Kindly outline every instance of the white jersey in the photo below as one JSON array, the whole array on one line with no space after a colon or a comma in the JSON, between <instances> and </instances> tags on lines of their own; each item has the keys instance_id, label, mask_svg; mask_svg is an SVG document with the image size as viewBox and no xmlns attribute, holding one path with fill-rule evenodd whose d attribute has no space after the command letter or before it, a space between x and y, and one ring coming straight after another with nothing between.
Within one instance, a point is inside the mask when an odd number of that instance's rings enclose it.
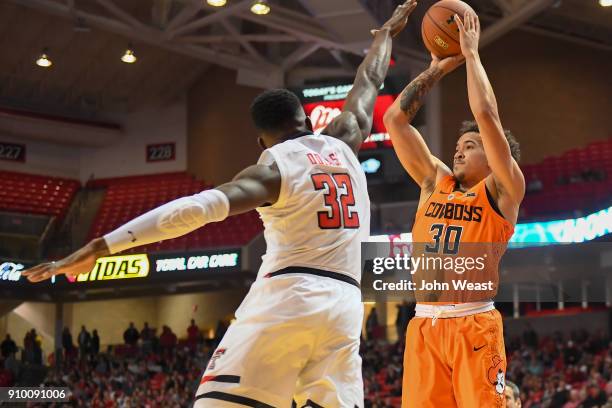
<instances>
[{"instance_id":1,"label":"white jersey","mask_svg":"<svg viewBox=\"0 0 612 408\"><path fill-rule=\"evenodd\" d=\"M343 141L326 135L306 135L280 143L264 151L257 163L264 164L276 163L281 174L281 186L278 200L274 205L257 208L264 225L264 232L267 248L258 276L263 277L267 274L291 266L315 268L347 275L360 282L361 278L361 242L368 240L370 229L370 204L365 175L355 154Z\"/></svg>"}]
</instances>

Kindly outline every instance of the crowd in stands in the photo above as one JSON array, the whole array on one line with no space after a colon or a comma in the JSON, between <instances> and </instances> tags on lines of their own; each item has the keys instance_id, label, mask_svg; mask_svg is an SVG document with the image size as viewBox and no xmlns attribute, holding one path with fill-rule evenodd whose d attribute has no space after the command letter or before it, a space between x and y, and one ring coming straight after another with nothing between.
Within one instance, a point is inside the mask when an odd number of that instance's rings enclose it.
<instances>
[{"instance_id":1,"label":"crowd in stands","mask_svg":"<svg viewBox=\"0 0 612 408\"><path fill-rule=\"evenodd\" d=\"M608 178L604 169L598 169L584 168L580 171L569 174L563 174L559 175L556 181L556 185L561 186L572 184L575 184L587 182L599 182L604 181ZM526 189L526 193L538 193L544 189L544 184L535 172L527 182Z\"/></svg>"},{"instance_id":2,"label":"crowd in stands","mask_svg":"<svg viewBox=\"0 0 612 408\"><path fill-rule=\"evenodd\" d=\"M180 341L168 325L163 327L160 335L147 324L139 331L132 323L124 333L124 344L110 347L104 352L100 351L97 330L90 334L83 325L77 340L78 347L72 344L72 337L66 328L63 334L63 362L60 369L50 367L43 385L68 387L72 390L71 405L77 407L111 408L138 407L189 407L203 371L224 330L222 326L214 339L205 339L193 320ZM541 338L533 329L529 328L520 338L506 338L507 361L507 380L517 384L523 408L612 408L612 341L601 333L574 332L565 336L559 333ZM366 402L365 408L392 408L401 406L404 340L403 335L395 342L389 342L377 327L376 314L372 312L369 316L370 323L361 344ZM2 374L14 369L18 346L8 334L0 346L5 371L0 371L0 386L12 385ZM411 304L399 305L397 326L398 334L405 334L405 326L411 316ZM35 331L30 331L24 340L22 359L23 363L34 357L25 351L26 346L34 350L38 341ZM18 377L19 372L12 372L14 381ZM35 407L51 405L31 405Z\"/></svg>"},{"instance_id":3,"label":"crowd in stands","mask_svg":"<svg viewBox=\"0 0 612 408\"><path fill-rule=\"evenodd\" d=\"M509 339L506 343L508 364L507 378L517 384L521 391L521 397L524 408L592 408L599 407L612 408L612 342L601 333L574 332L565 337L559 333L541 338L532 330L527 330L522 338Z\"/></svg>"}]
</instances>

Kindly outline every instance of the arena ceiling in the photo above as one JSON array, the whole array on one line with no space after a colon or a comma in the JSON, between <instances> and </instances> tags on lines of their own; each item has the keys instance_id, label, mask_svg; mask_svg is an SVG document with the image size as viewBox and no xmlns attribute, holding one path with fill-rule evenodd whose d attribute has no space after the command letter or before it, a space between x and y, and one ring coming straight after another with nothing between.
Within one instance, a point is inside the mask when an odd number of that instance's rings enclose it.
<instances>
[{"instance_id":1,"label":"arena ceiling","mask_svg":"<svg viewBox=\"0 0 612 408\"><path fill-rule=\"evenodd\" d=\"M98 111L124 112L149 104L162 104L176 99L214 64L238 71L239 83L265 87L299 83L324 77L352 76L370 40L368 31L389 16L400 0L271 0L272 12L264 17L249 12L253 0L229 0L226 7L216 9L199 0L0 0L0 102L12 106L93 116ZM469 0L484 21L483 43L488 44L513 29L528 30L612 51L612 7L604 9L594 0ZM400 65L423 64L427 59L420 37L420 22L425 11L436 0L421 0L420 5L398 44L394 45L394 55ZM49 69L42 69L33 63L45 47L54 65ZM131 42L138 60L135 64L123 64L119 59Z\"/></svg>"}]
</instances>

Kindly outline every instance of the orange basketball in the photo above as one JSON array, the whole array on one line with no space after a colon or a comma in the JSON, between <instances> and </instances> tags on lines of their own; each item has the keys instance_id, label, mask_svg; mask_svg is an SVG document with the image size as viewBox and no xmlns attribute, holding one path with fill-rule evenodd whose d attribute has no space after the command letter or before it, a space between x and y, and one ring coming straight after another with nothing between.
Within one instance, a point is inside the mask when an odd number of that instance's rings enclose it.
<instances>
[{"instance_id":1,"label":"orange basketball","mask_svg":"<svg viewBox=\"0 0 612 408\"><path fill-rule=\"evenodd\" d=\"M439 58L443 58L461 53L459 31L456 23L454 20L454 14L458 14L462 19L466 11L474 11L469 5L462 1L458 0L441 0L430 7L423 19L422 24L422 35L425 46L428 50Z\"/></svg>"}]
</instances>

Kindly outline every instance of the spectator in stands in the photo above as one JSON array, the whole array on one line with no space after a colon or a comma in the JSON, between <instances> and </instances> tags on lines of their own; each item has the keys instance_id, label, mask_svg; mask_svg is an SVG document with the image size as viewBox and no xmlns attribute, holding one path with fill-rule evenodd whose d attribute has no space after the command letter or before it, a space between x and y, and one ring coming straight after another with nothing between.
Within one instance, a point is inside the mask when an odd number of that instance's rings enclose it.
<instances>
[{"instance_id":1,"label":"spectator in stands","mask_svg":"<svg viewBox=\"0 0 612 408\"><path fill-rule=\"evenodd\" d=\"M149 327L149 326L148 322L144 322L144 324L143 328L140 333L140 337L142 341L149 340L150 342L152 335L153 337L153 329Z\"/></svg>"},{"instance_id":2,"label":"spectator in stands","mask_svg":"<svg viewBox=\"0 0 612 408\"><path fill-rule=\"evenodd\" d=\"M569 178L569 184L575 184L580 183L585 181L579 173L572 173Z\"/></svg>"},{"instance_id":3,"label":"spectator in stands","mask_svg":"<svg viewBox=\"0 0 612 408\"><path fill-rule=\"evenodd\" d=\"M134 323L130 322L128 329L126 329L123 335L124 340L125 344L132 345L130 346L135 346L138 342L140 336L138 330L134 327Z\"/></svg>"},{"instance_id":4,"label":"spectator in stands","mask_svg":"<svg viewBox=\"0 0 612 408\"><path fill-rule=\"evenodd\" d=\"M143 349L145 353L152 351L152 346L154 334L154 330L149 327L148 322L145 322L144 325L143 329L141 330L140 337L142 341Z\"/></svg>"},{"instance_id":5,"label":"spectator in stands","mask_svg":"<svg viewBox=\"0 0 612 408\"><path fill-rule=\"evenodd\" d=\"M2 358L6 358L11 354L17 353L18 349L16 344L9 334L7 334L5 340L1 343L0 347Z\"/></svg>"},{"instance_id":6,"label":"spectator in stands","mask_svg":"<svg viewBox=\"0 0 612 408\"><path fill-rule=\"evenodd\" d=\"M526 187L526 192L529 193L534 193L542 191L543 187L543 184L536 174L533 174L532 178L529 181Z\"/></svg>"},{"instance_id":7,"label":"spectator in stands","mask_svg":"<svg viewBox=\"0 0 612 408\"><path fill-rule=\"evenodd\" d=\"M575 344L571 339L570 341L568 341L566 349L564 350L564 354L565 364L568 365L572 365L577 364L581 356L581 353L577 348Z\"/></svg>"},{"instance_id":8,"label":"spectator in stands","mask_svg":"<svg viewBox=\"0 0 612 408\"><path fill-rule=\"evenodd\" d=\"M602 406L607 402L607 398L603 390L600 389L597 383L591 383L588 387L588 394L586 398L579 407L584 408L598 408Z\"/></svg>"},{"instance_id":9,"label":"spectator in stands","mask_svg":"<svg viewBox=\"0 0 612 408\"><path fill-rule=\"evenodd\" d=\"M23 344L22 361L25 363L32 363L34 360L34 340L31 331L27 331L24 337Z\"/></svg>"},{"instance_id":10,"label":"spectator in stands","mask_svg":"<svg viewBox=\"0 0 612 408\"><path fill-rule=\"evenodd\" d=\"M83 325L77 339L79 348L79 353L82 360L86 358L90 351L91 341L91 334L87 331L85 326Z\"/></svg>"},{"instance_id":11,"label":"spectator in stands","mask_svg":"<svg viewBox=\"0 0 612 408\"><path fill-rule=\"evenodd\" d=\"M96 329L94 329L92 333L91 342L90 352L92 356L97 356L100 350L100 339L98 333Z\"/></svg>"},{"instance_id":12,"label":"spectator in stands","mask_svg":"<svg viewBox=\"0 0 612 408\"><path fill-rule=\"evenodd\" d=\"M200 331L198 327L195 323L195 319L191 319L191 323L189 327L187 329L187 334L188 342L191 347L195 347L197 344L199 340L200 336Z\"/></svg>"},{"instance_id":13,"label":"spectator in stands","mask_svg":"<svg viewBox=\"0 0 612 408\"><path fill-rule=\"evenodd\" d=\"M579 408L581 404L582 400L579 390L576 389L572 389L569 394L569 401L565 403L562 407L565 408Z\"/></svg>"},{"instance_id":14,"label":"spectator in stands","mask_svg":"<svg viewBox=\"0 0 612 408\"><path fill-rule=\"evenodd\" d=\"M538 336L537 334L531 325L531 324L527 323L527 328L523 334L523 340L526 345L532 348L536 348L538 345Z\"/></svg>"},{"instance_id":15,"label":"spectator in stands","mask_svg":"<svg viewBox=\"0 0 612 408\"><path fill-rule=\"evenodd\" d=\"M597 170L589 168L583 168L583 169L580 174L582 179L585 181L601 181L605 180L606 176L605 171L604 171L600 169Z\"/></svg>"},{"instance_id":16,"label":"spectator in stands","mask_svg":"<svg viewBox=\"0 0 612 408\"><path fill-rule=\"evenodd\" d=\"M162 351L167 352L171 351L176 346L177 342L177 337L168 326L164 325L163 328L162 333L160 336L160 344Z\"/></svg>"},{"instance_id":17,"label":"spectator in stands","mask_svg":"<svg viewBox=\"0 0 612 408\"><path fill-rule=\"evenodd\" d=\"M370 312L366 321L366 335L368 340L372 340L374 337L374 333L377 327L379 326L377 312L375 307L373 307Z\"/></svg>"},{"instance_id":18,"label":"spectator in stands","mask_svg":"<svg viewBox=\"0 0 612 408\"><path fill-rule=\"evenodd\" d=\"M32 341L32 364L43 365L42 348L42 339L37 333L35 329L31 329L30 334Z\"/></svg>"},{"instance_id":19,"label":"spectator in stands","mask_svg":"<svg viewBox=\"0 0 612 408\"><path fill-rule=\"evenodd\" d=\"M64 356L66 361L70 361L72 357L73 353L74 346L73 345L72 336L68 327L65 327L62 334L62 344L64 351Z\"/></svg>"},{"instance_id":20,"label":"spectator in stands","mask_svg":"<svg viewBox=\"0 0 612 408\"><path fill-rule=\"evenodd\" d=\"M522 406L520 396L520 391L517 385L510 381L506 381L505 393L506 399L506 408L521 408Z\"/></svg>"},{"instance_id":21,"label":"spectator in stands","mask_svg":"<svg viewBox=\"0 0 612 408\"><path fill-rule=\"evenodd\" d=\"M405 335L408 323L414 315L414 311L415 307L414 303L410 305L405 299L401 304L396 306L397 310L396 325L398 339L403 339Z\"/></svg>"},{"instance_id":22,"label":"spectator in stands","mask_svg":"<svg viewBox=\"0 0 612 408\"><path fill-rule=\"evenodd\" d=\"M557 387L552 395L551 402L551 407L563 407L566 403L570 401L570 394L571 386L568 386L562 378L558 383Z\"/></svg>"},{"instance_id":23,"label":"spectator in stands","mask_svg":"<svg viewBox=\"0 0 612 408\"><path fill-rule=\"evenodd\" d=\"M16 353L12 353L7 356L7 357L4 362L4 368L12 373L12 375L13 379L17 379L20 377L21 371L22 366L18 360L17 361Z\"/></svg>"},{"instance_id":24,"label":"spectator in stands","mask_svg":"<svg viewBox=\"0 0 612 408\"><path fill-rule=\"evenodd\" d=\"M557 179L557 184L560 185L566 185L570 183L569 179L566 175L562 174Z\"/></svg>"},{"instance_id":25,"label":"spectator in stands","mask_svg":"<svg viewBox=\"0 0 612 408\"><path fill-rule=\"evenodd\" d=\"M218 320L217 326L216 328L214 342L216 347L220 342L228 328L228 324L222 320Z\"/></svg>"}]
</instances>

